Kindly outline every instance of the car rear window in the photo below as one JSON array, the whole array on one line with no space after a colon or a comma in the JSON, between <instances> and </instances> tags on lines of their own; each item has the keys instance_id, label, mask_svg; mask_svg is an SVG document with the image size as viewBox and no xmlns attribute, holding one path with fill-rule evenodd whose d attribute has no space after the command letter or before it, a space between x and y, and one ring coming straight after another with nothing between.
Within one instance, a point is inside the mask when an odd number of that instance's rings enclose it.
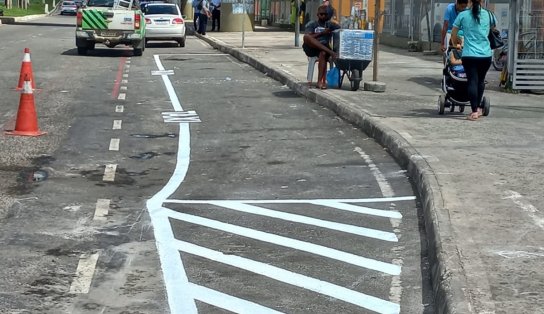
<instances>
[{"instance_id":1,"label":"car rear window","mask_svg":"<svg viewBox=\"0 0 544 314\"><path fill-rule=\"evenodd\" d=\"M73 2L63 2L63 5L67 6L74 5L76 4Z\"/></svg>"},{"instance_id":2,"label":"car rear window","mask_svg":"<svg viewBox=\"0 0 544 314\"><path fill-rule=\"evenodd\" d=\"M148 5L146 8L146 14L163 14L174 15L178 15L178 12L175 6L167 5Z\"/></svg>"}]
</instances>

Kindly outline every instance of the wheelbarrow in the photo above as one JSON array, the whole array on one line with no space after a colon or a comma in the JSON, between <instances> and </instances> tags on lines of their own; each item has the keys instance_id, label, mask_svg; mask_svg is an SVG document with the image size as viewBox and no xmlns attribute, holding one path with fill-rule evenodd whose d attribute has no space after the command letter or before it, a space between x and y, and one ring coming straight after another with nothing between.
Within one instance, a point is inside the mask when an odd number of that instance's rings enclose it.
<instances>
[{"instance_id":1,"label":"wheelbarrow","mask_svg":"<svg viewBox=\"0 0 544 314\"><path fill-rule=\"evenodd\" d=\"M352 91L358 90L361 82L363 78L363 71L367 68L371 61L369 60L363 60L341 59L340 58L335 60L336 65L340 71L340 75L339 88L341 88L343 83L344 78L346 75L350 83L350 87Z\"/></svg>"}]
</instances>

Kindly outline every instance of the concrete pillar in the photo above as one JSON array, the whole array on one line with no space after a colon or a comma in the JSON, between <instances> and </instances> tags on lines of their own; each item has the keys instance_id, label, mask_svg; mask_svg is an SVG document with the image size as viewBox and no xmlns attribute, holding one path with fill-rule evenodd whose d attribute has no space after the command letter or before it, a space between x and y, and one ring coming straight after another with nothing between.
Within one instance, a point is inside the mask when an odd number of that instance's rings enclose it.
<instances>
[{"instance_id":1,"label":"concrete pillar","mask_svg":"<svg viewBox=\"0 0 544 314\"><path fill-rule=\"evenodd\" d=\"M250 32L254 31L254 20L255 16L253 11L243 14L233 14L233 3L228 3L222 2L221 7L221 32L242 32L242 20L244 23L244 32ZM245 3L250 3L249 0Z\"/></svg>"}]
</instances>

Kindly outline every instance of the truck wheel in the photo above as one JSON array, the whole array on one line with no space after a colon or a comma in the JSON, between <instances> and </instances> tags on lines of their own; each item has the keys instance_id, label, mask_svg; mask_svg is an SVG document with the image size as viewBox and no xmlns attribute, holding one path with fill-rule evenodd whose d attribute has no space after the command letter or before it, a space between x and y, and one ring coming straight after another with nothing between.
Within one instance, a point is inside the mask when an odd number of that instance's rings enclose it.
<instances>
[{"instance_id":1,"label":"truck wheel","mask_svg":"<svg viewBox=\"0 0 544 314\"><path fill-rule=\"evenodd\" d=\"M143 49L139 48L134 48L133 51L133 55L136 56L142 56L143 54Z\"/></svg>"},{"instance_id":2,"label":"truck wheel","mask_svg":"<svg viewBox=\"0 0 544 314\"><path fill-rule=\"evenodd\" d=\"M78 53L78 55L86 55L87 53L87 49L88 51L87 47L77 47Z\"/></svg>"}]
</instances>

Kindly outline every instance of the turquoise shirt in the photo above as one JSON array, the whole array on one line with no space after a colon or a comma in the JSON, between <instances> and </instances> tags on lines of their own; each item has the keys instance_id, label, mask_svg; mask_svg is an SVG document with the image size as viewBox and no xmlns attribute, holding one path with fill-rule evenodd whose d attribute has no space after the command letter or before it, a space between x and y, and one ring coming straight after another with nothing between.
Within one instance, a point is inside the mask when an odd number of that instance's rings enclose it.
<instances>
[{"instance_id":1,"label":"turquoise shirt","mask_svg":"<svg viewBox=\"0 0 544 314\"><path fill-rule=\"evenodd\" d=\"M473 18L471 9L460 12L454 22L453 26L463 30L464 41L463 54L464 57L492 57L492 52L488 38L488 34L490 29L490 14L486 9L480 9L480 24Z\"/></svg>"}]
</instances>

